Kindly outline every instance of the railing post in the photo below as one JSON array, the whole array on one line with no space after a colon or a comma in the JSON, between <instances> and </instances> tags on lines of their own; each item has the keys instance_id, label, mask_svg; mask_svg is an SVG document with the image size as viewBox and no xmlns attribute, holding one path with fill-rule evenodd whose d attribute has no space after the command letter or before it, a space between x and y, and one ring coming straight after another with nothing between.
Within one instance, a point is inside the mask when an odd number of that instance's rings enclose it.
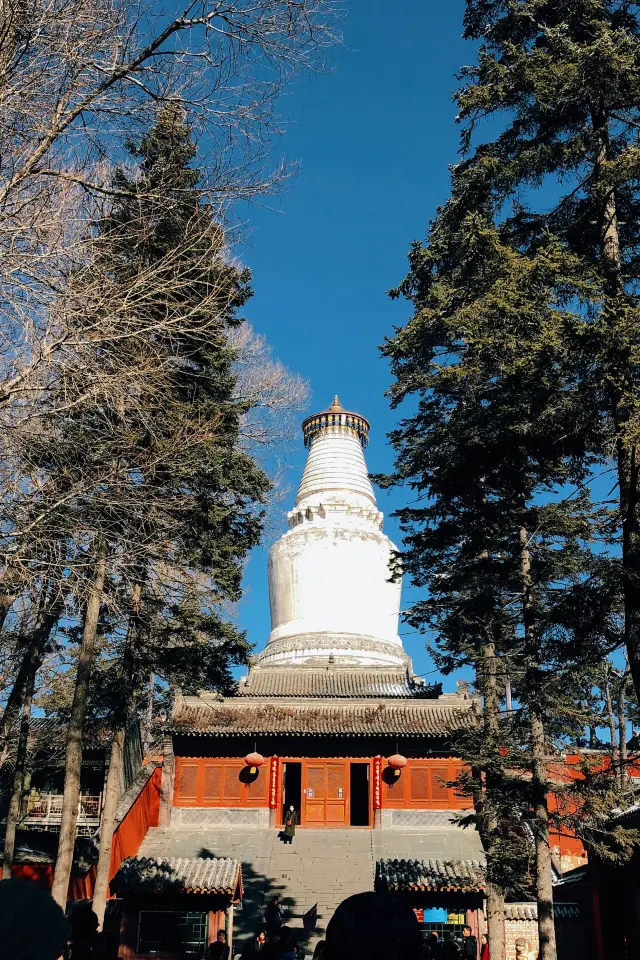
<instances>
[{"instance_id":1,"label":"railing post","mask_svg":"<svg viewBox=\"0 0 640 960\"><path fill-rule=\"evenodd\" d=\"M52 795L50 792L47 796L47 810L45 820L46 824L50 826L51 811Z\"/></svg>"}]
</instances>

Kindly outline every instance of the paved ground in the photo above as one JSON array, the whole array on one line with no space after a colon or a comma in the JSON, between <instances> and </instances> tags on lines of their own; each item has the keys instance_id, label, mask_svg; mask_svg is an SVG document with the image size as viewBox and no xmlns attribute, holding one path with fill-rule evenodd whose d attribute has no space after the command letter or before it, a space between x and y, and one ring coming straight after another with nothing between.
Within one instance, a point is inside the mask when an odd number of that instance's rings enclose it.
<instances>
[{"instance_id":1,"label":"paved ground","mask_svg":"<svg viewBox=\"0 0 640 960\"><path fill-rule=\"evenodd\" d=\"M156 858L173 857L228 857L240 859L243 865L244 897L242 910L236 913L234 953L262 925L264 906L273 893L278 893L285 908L287 925L302 932L302 915L318 904L318 925L308 944L310 950L324 933L328 922L339 903L351 894L373 889L376 859L484 859L476 831L453 827L430 830L382 829L378 830L344 829L298 829L292 845L284 844L273 829L250 828L150 829L138 855Z\"/></svg>"}]
</instances>

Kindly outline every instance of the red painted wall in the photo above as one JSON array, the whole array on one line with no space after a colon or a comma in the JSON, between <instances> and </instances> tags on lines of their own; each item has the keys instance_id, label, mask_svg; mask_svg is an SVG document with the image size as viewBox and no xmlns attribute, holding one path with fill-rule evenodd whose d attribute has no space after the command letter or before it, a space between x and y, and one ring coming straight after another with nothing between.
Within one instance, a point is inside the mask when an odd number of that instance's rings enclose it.
<instances>
[{"instance_id":1,"label":"red painted wall","mask_svg":"<svg viewBox=\"0 0 640 960\"><path fill-rule=\"evenodd\" d=\"M149 828L158 826L162 773L161 767L157 767L114 834L109 879L113 878L117 872L123 860L136 855Z\"/></svg>"}]
</instances>

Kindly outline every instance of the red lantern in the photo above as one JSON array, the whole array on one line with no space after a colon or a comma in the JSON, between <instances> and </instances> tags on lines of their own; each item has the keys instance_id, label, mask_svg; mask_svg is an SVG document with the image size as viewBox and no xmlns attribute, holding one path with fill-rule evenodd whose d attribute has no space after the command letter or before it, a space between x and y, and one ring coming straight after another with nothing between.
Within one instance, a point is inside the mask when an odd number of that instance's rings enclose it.
<instances>
[{"instance_id":1,"label":"red lantern","mask_svg":"<svg viewBox=\"0 0 640 960\"><path fill-rule=\"evenodd\" d=\"M393 775L395 778L399 778L402 770L407 764L407 758L399 754L395 754L388 758L388 765L393 771Z\"/></svg>"},{"instance_id":2,"label":"red lantern","mask_svg":"<svg viewBox=\"0 0 640 960\"><path fill-rule=\"evenodd\" d=\"M251 774L256 774L259 766L264 765L265 759L262 755L255 751L248 754L245 758L245 763L249 766Z\"/></svg>"}]
</instances>

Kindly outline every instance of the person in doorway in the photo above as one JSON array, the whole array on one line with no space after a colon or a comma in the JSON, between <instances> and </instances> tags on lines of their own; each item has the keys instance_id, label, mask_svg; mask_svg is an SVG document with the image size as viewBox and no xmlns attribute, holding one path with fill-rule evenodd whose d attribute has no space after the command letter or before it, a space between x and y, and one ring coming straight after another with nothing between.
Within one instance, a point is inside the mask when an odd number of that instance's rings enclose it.
<instances>
[{"instance_id":1,"label":"person in doorway","mask_svg":"<svg viewBox=\"0 0 640 960\"><path fill-rule=\"evenodd\" d=\"M490 960L490 956L488 938L486 934L482 934L481 938L480 955L480 960Z\"/></svg>"},{"instance_id":2,"label":"person in doorway","mask_svg":"<svg viewBox=\"0 0 640 960\"><path fill-rule=\"evenodd\" d=\"M472 933L471 927L468 925L464 925L462 929L462 941L460 954L463 960L477 960L478 950L476 937Z\"/></svg>"},{"instance_id":3,"label":"person in doorway","mask_svg":"<svg viewBox=\"0 0 640 960\"><path fill-rule=\"evenodd\" d=\"M284 842L291 844L295 835L295 828L299 821L297 812L292 804L290 806L285 815L284 828L283 832L284 836Z\"/></svg>"},{"instance_id":4,"label":"person in doorway","mask_svg":"<svg viewBox=\"0 0 640 960\"><path fill-rule=\"evenodd\" d=\"M279 932L283 925L284 913L283 909L280 903L280 899L278 895L274 895L265 910L265 920L268 937L270 941L274 939L275 934Z\"/></svg>"},{"instance_id":5,"label":"person in doorway","mask_svg":"<svg viewBox=\"0 0 640 960\"><path fill-rule=\"evenodd\" d=\"M205 960L229 960L230 951L227 942L226 934L224 930L219 930L215 941L208 946L205 956Z\"/></svg>"},{"instance_id":6,"label":"person in doorway","mask_svg":"<svg viewBox=\"0 0 640 960\"><path fill-rule=\"evenodd\" d=\"M267 941L265 931L260 930L255 938L247 942L243 948L241 955L241 960L253 960L258 957L265 958Z\"/></svg>"}]
</instances>

